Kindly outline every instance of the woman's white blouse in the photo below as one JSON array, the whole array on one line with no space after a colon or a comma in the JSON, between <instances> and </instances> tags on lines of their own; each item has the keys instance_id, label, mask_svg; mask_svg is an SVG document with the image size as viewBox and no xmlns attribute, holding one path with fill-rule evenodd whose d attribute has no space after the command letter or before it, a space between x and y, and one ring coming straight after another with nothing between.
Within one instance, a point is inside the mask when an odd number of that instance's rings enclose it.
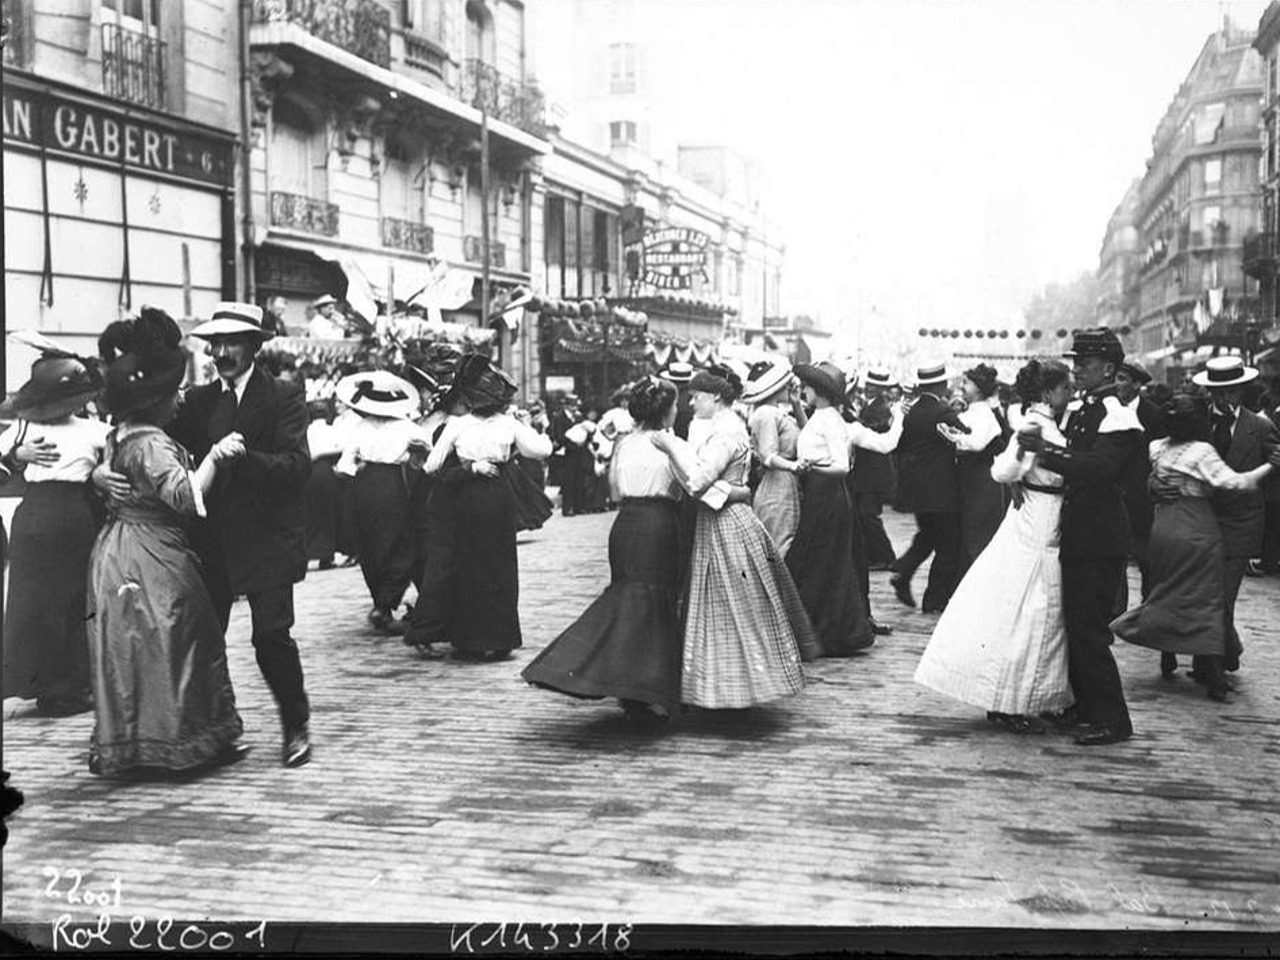
<instances>
[{"instance_id":1,"label":"woman's white blouse","mask_svg":"<svg viewBox=\"0 0 1280 960\"><path fill-rule=\"evenodd\" d=\"M1028 451L1020 453L1015 435L1001 453L996 456L990 470L992 478L998 483L1015 483L1026 480L1039 486L1060 487L1063 483L1063 476L1040 467L1036 457ZM1037 423L1046 442L1056 445L1065 445L1066 441L1048 405L1037 403L1029 407L1021 417L1013 413L1011 425L1016 431L1031 423Z\"/></svg>"},{"instance_id":2,"label":"woman's white blouse","mask_svg":"<svg viewBox=\"0 0 1280 960\"><path fill-rule=\"evenodd\" d=\"M424 428L412 420L375 417L365 417L351 427L345 439L341 458L334 468L339 473L354 476L360 463L374 463L395 464L404 462L408 457L410 443L416 441L429 445L430 437Z\"/></svg>"},{"instance_id":3,"label":"woman's white blouse","mask_svg":"<svg viewBox=\"0 0 1280 960\"><path fill-rule=\"evenodd\" d=\"M531 459L544 459L552 453L552 443L549 437L505 413L483 418L467 414L448 421L428 459L425 470L430 473L438 471L451 451L455 451L462 461L508 462L514 452Z\"/></svg>"},{"instance_id":4,"label":"woman's white blouse","mask_svg":"<svg viewBox=\"0 0 1280 960\"><path fill-rule=\"evenodd\" d=\"M681 487L673 471L668 456L652 444L653 431L640 429L629 433L619 439L610 464L610 480L615 499L622 499L630 497L663 497L675 499L681 495Z\"/></svg>"},{"instance_id":5,"label":"woman's white blouse","mask_svg":"<svg viewBox=\"0 0 1280 960\"><path fill-rule=\"evenodd\" d=\"M58 461L52 464L28 463L23 474L27 482L34 483L51 481L70 482L85 482L101 459L111 427L97 420L70 416L66 420L50 423L40 423L17 421L0 435L0 457L8 456L15 447L24 422L26 427L24 442L29 443L40 439L57 446Z\"/></svg>"},{"instance_id":6,"label":"woman's white blouse","mask_svg":"<svg viewBox=\"0 0 1280 960\"><path fill-rule=\"evenodd\" d=\"M801 430L797 444L797 457L801 460L809 460L822 467L832 467L846 472L850 469L849 454L849 429L839 411L833 407L825 407L816 410Z\"/></svg>"},{"instance_id":7,"label":"woman's white blouse","mask_svg":"<svg viewBox=\"0 0 1280 960\"><path fill-rule=\"evenodd\" d=\"M1001 434L1001 429L993 409L989 402L982 401L970 405L967 409L958 414L960 421L970 428L970 434L958 434L954 442L957 450L963 452L981 452Z\"/></svg>"}]
</instances>

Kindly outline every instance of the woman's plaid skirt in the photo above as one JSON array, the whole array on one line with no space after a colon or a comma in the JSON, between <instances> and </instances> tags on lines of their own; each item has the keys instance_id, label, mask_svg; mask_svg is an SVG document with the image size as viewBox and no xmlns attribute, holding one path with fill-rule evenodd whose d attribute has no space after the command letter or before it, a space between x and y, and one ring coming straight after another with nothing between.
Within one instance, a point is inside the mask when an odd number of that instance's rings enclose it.
<instances>
[{"instance_id":1,"label":"woman's plaid skirt","mask_svg":"<svg viewBox=\"0 0 1280 960\"><path fill-rule=\"evenodd\" d=\"M800 650L817 648L817 640L794 583L771 538L749 505L732 503L719 512L700 505L696 521L684 631L682 701L705 708L742 708L796 694L804 687Z\"/></svg>"}]
</instances>

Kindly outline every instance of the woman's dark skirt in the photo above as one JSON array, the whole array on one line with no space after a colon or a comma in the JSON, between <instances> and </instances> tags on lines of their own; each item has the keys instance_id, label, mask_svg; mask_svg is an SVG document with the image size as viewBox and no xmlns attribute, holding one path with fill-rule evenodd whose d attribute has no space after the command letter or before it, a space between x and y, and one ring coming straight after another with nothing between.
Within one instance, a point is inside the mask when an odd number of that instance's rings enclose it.
<instances>
[{"instance_id":1,"label":"woman's dark skirt","mask_svg":"<svg viewBox=\"0 0 1280 960\"><path fill-rule=\"evenodd\" d=\"M10 543L10 576L4 623L3 656L3 697L78 699L87 697L89 689L89 664L86 628L88 563L100 522L100 511L88 484L50 481L27 484L25 495L15 512Z\"/></svg>"},{"instance_id":2,"label":"woman's dark skirt","mask_svg":"<svg viewBox=\"0 0 1280 960\"><path fill-rule=\"evenodd\" d=\"M672 708L680 702L682 641L677 605L680 583L680 529L678 504L667 498L624 498L609 537L610 584L577 620L546 647L521 673L532 684L589 700L613 696Z\"/></svg>"},{"instance_id":3,"label":"woman's dark skirt","mask_svg":"<svg viewBox=\"0 0 1280 960\"><path fill-rule=\"evenodd\" d=\"M355 514L361 570L375 607L381 610L394 610L400 603L412 579L415 550L404 464L365 463L354 480Z\"/></svg>"},{"instance_id":4,"label":"woman's dark skirt","mask_svg":"<svg viewBox=\"0 0 1280 960\"><path fill-rule=\"evenodd\" d=\"M546 495L544 490L522 465L525 461L520 457L499 465L502 478L510 486L513 496L516 513L516 527L518 531L539 529L553 513L553 503Z\"/></svg>"},{"instance_id":5,"label":"woman's dark skirt","mask_svg":"<svg viewBox=\"0 0 1280 960\"><path fill-rule=\"evenodd\" d=\"M1210 502L1206 498L1184 497L1169 503L1156 505L1150 539L1150 593L1144 602L1114 620L1111 627L1115 635L1129 642L1170 653L1217 656L1226 654L1225 603L1225 565L1221 532Z\"/></svg>"},{"instance_id":6,"label":"woman's dark skirt","mask_svg":"<svg viewBox=\"0 0 1280 960\"><path fill-rule=\"evenodd\" d=\"M822 657L848 656L873 644L874 638L854 561L854 519L844 477L810 473L803 478L800 520L796 535L785 561L816 631Z\"/></svg>"},{"instance_id":7,"label":"woman's dark skirt","mask_svg":"<svg viewBox=\"0 0 1280 960\"><path fill-rule=\"evenodd\" d=\"M1007 505L1006 495L1003 485L993 480L990 474L992 458L985 454L964 454L957 457L957 469L959 496L959 512L961 531L961 576L986 547L1002 523Z\"/></svg>"},{"instance_id":8,"label":"woman's dark skirt","mask_svg":"<svg viewBox=\"0 0 1280 960\"><path fill-rule=\"evenodd\" d=\"M339 480L333 469L337 460L337 456L320 458L313 461L311 473L304 488L304 506L306 522L306 559L331 563L338 548L339 493Z\"/></svg>"},{"instance_id":9,"label":"woman's dark skirt","mask_svg":"<svg viewBox=\"0 0 1280 960\"><path fill-rule=\"evenodd\" d=\"M500 479L489 479L455 468L443 470L433 487L430 509L436 519L435 534L429 547L422 586L404 642L413 645L451 643L457 653L472 654L507 652L522 645L518 614L518 571L514 498L509 484Z\"/></svg>"}]
</instances>

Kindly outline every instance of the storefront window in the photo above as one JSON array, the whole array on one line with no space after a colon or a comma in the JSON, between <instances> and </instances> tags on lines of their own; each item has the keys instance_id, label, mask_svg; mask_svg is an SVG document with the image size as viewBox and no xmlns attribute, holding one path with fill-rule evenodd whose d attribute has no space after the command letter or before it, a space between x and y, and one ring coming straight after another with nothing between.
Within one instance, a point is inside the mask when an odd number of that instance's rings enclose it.
<instances>
[{"instance_id":1,"label":"storefront window","mask_svg":"<svg viewBox=\"0 0 1280 960\"><path fill-rule=\"evenodd\" d=\"M547 196L544 208L544 241L545 257L547 268L545 289L549 297L558 298L564 296L564 262L565 202L563 197Z\"/></svg>"}]
</instances>

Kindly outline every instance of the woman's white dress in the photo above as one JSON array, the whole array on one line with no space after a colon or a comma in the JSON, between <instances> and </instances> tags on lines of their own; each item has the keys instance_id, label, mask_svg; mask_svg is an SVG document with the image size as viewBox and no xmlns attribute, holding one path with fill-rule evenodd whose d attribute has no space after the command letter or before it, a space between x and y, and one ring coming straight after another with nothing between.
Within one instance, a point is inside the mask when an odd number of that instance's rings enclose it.
<instances>
[{"instance_id":1,"label":"woman's white dress","mask_svg":"<svg viewBox=\"0 0 1280 960\"><path fill-rule=\"evenodd\" d=\"M985 710L1018 715L1062 710L1075 701L1068 678L1066 635L1063 622L1061 576L1058 553L1061 495L1030 487L1061 488L1063 478L1038 466L1032 454L1018 458L1016 440L992 463L991 476L1000 483L1021 483L1024 500L1020 507L1010 506L997 532L963 578L937 624L913 679L946 695ZM1065 446L1065 440L1048 407L1037 403L1027 410L1024 422L1038 422L1046 442Z\"/></svg>"}]
</instances>

